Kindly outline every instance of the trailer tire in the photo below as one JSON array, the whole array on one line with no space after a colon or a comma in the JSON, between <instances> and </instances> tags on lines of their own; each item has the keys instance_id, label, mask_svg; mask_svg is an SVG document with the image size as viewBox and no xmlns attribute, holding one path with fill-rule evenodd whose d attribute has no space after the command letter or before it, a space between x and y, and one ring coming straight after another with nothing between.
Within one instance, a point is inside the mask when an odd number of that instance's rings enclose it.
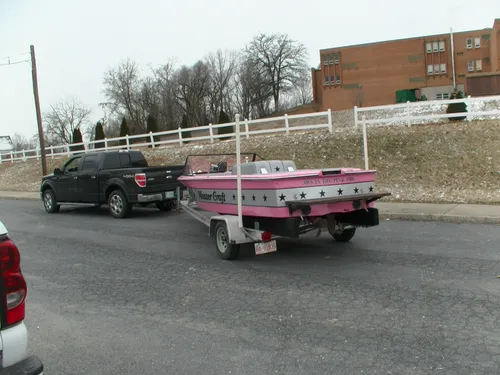
<instances>
[{"instance_id":1,"label":"trailer tire","mask_svg":"<svg viewBox=\"0 0 500 375\"><path fill-rule=\"evenodd\" d=\"M240 246L239 244L234 244L230 243L228 236L228 231L226 223L222 221L218 221L215 226L214 230L214 234L216 249L220 257L225 260L232 260L237 258L239 254Z\"/></svg>"},{"instance_id":2,"label":"trailer tire","mask_svg":"<svg viewBox=\"0 0 500 375\"><path fill-rule=\"evenodd\" d=\"M159 201L161 202L156 202L156 207L161 211L167 212L172 210L172 209L174 205L173 201Z\"/></svg>"},{"instance_id":3,"label":"trailer tire","mask_svg":"<svg viewBox=\"0 0 500 375\"><path fill-rule=\"evenodd\" d=\"M336 241L341 242L347 242L351 240L355 234L356 232L356 228L349 228L347 229L339 230L335 231L332 235Z\"/></svg>"}]
</instances>

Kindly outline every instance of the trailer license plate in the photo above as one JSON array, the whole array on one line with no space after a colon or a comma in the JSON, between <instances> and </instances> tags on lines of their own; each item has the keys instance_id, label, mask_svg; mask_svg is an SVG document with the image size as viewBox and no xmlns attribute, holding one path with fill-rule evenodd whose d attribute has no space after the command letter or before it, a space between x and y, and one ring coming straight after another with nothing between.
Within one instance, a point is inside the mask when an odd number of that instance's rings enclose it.
<instances>
[{"instance_id":1,"label":"trailer license plate","mask_svg":"<svg viewBox=\"0 0 500 375\"><path fill-rule=\"evenodd\" d=\"M255 251L256 255L260 255L263 254L277 251L277 249L276 240L271 240L271 241L259 243L255 243Z\"/></svg>"},{"instance_id":2,"label":"trailer license plate","mask_svg":"<svg viewBox=\"0 0 500 375\"><path fill-rule=\"evenodd\" d=\"M167 191L169 192L165 192L165 198L174 198L175 196L175 192L173 191Z\"/></svg>"}]
</instances>

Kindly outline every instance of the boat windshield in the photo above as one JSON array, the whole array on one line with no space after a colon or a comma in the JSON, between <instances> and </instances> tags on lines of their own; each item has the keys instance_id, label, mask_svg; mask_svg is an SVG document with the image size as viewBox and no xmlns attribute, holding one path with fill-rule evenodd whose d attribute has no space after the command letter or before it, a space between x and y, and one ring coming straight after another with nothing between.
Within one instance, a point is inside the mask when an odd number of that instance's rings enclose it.
<instances>
[{"instance_id":1,"label":"boat windshield","mask_svg":"<svg viewBox=\"0 0 500 375\"><path fill-rule=\"evenodd\" d=\"M236 153L231 154L211 154L189 155L186 159L184 175L202 174L215 173L231 173L233 165L236 165ZM241 153L241 163L264 160L264 159L255 153Z\"/></svg>"}]
</instances>

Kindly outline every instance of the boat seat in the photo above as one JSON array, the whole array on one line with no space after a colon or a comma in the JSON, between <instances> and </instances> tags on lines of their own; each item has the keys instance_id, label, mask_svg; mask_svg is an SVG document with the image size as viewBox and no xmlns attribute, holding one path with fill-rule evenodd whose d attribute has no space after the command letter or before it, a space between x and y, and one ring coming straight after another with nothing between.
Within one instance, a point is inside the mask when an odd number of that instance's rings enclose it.
<instances>
[{"instance_id":1,"label":"boat seat","mask_svg":"<svg viewBox=\"0 0 500 375\"><path fill-rule=\"evenodd\" d=\"M246 163L241 163L241 171L242 175L265 174L273 173L292 172L297 170L294 162L289 160L265 160L261 161L258 161ZM231 171L233 175L237 174L236 164L234 164Z\"/></svg>"}]
</instances>

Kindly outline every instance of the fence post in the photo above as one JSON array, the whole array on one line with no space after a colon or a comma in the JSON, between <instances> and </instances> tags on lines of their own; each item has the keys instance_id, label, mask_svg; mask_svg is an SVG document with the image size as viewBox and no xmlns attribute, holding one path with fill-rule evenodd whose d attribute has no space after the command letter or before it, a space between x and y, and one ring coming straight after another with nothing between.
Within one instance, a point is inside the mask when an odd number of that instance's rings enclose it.
<instances>
[{"instance_id":1,"label":"fence post","mask_svg":"<svg viewBox=\"0 0 500 375\"><path fill-rule=\"evenodd\" d=\"M150 133L150 140L152 147L152 148L156 148L155 147L154 139L152 131L148 132Z\"/></svg>"},{"instance_id":2,"label":"fence post","mask_svg":"<svg viewBox=\"0 0 500 375\"><path fill-rule=\"evenodd\" d=\"M11 163L14 163L13 157L13 153L14 152L10 151L10 155Z\"/></svg>"},{"instance_id":3,"label":"fence post","mask_svg":"<svg viewBox=\"0 0 500 375\"><path fill-rule=\"evenodd\" d=\"M126 134L126 142L127 150L130 150L130 143L129 136L130 135Z\"/></svg>"},{"instance_id":4,"label":"fence post","mask_svg":"<svg viewBox=\"0 0 500 375\"><path fill-rule=\"evenodd\" d=\"M363 148L364 162L365 170L368 170L368 150L367 141L366 122L366 117L364 114L362 117L362 121L363 141Z\"/></svg>"},{"instance_id":5,"label":"fence post","mask_svg":"<svg viewBox=\"0 0 500 375\"><path fill-rule=\"evenodd\" d=\"M285 123L286 135L290 134L289 133L289 123L288 116L286 113L284 116Z\"/></svg>"},{"instance_id":6,"label":"fence post","mask_svg":"<svg viewBox=\"0 0 500 375\"><path fill-rule=\"evenodd\" d=\"M332 112L330 108L328 110L328 128L330 133L333 133L332 115Z\"/></svg>"},{"instance_id":7,"label":"fence post","mask_svg":"<svg viewBox=\"0 0 500 375\"><path fill-rule=\"evenodd\" d=\"M49 149L50 149L51 159L54 159L54 151L53 146L50 146Z\"/></svg>"},{"instance_id":8,"label":"fence post","mask_svg":"<svg viewBox=\"0 0 500 375\"><path fill-rule=\"evenodd\" d=\"M245 129L246 139L249 139L249 128L248 119L245 119L244 123Z\"/></svg>"},{"instance_id":9,"label":"fence post","mask_svg":"<svg viewBox=\"0 0 500 375\"><path fill-rule=\"evenodd\" d=\"M212 123L209 123L209 130L210 142L213 143L214 141L213 136L214 136L213 132Z\"/></svg>"},{"instance_id":10,"label":"fence post","mask_svg":"<svg viewBox=\"0 0 500 375\"><path fill-rule=\"evenodd\" d=\"M38 161L40 157L40 155L39 150L40 149L36 148L36 157Z\"/></svg>"},{"instance_id":11,"label":"fence post","mask_svg":"<svg viewBox=\"0 0 500 375\"><path fill-rule=\"evenodd\" d=\"M470 113L472 109L471 102L471 97L469 94L466 101L467 109L467 120L468 122L472 121L472 116L468 113Z\"/></svg>"},{"instance_id":12,"label":"fence post","mask_svg":"<svg viewBox=\"0 0 500 375\"><path fill-rule=\"evenodd\" d=\"M24 149L23 148L22 153L23 161L27 160L26 159L26 154Z\"/></svg>"},{"instance_id":13,"label":"fence post","mask_svg":"<svg viewBox=\"0 0 500 375\"><path fill-rule=\"evenodd\" d=\"M70 146L67 144L65 145L66 149L66 153L69 154L70 154Z\"/></svg>"},{"instance_id":14,"label":"fence post","mask_svg":"<svg viewBox=\"0 0 500 375\"><path fill-rule=\"evenodd\" d=\"M356 106L355 105L353 110L354 122L354 127L357 128L358 122L358 110L357 112L358 107Z\"/></svg>"},{"instance_id":15,"label":"fence post","mask_svg":"<svg viewBox=\"0 0 500 375\"><path fill-rule=\"evenodd\" d=\"M182 147L183 144L182 135L182 131L181 127L178 127L179 142Z\"/></svg>"},{"instance_id":16,"label":"fence post","mask_svg":"<svg viewBox=\"0 0 500 375\"><path fill-rule=\"evenodd\" d=\"M410 101L407 101L406 104L406 114L407 126L411 126L410 113Z\"/></svg>"},{"instance_id":17,"label":"fence post","mask_svg":"<svg viewBox=\"0 0 500 375\"><path fill-rule=\"evenodd\" d=\"M108 148L108 142L107 137L104 138L105 149L107 152Z\"/></svg>"}]
</instances>

